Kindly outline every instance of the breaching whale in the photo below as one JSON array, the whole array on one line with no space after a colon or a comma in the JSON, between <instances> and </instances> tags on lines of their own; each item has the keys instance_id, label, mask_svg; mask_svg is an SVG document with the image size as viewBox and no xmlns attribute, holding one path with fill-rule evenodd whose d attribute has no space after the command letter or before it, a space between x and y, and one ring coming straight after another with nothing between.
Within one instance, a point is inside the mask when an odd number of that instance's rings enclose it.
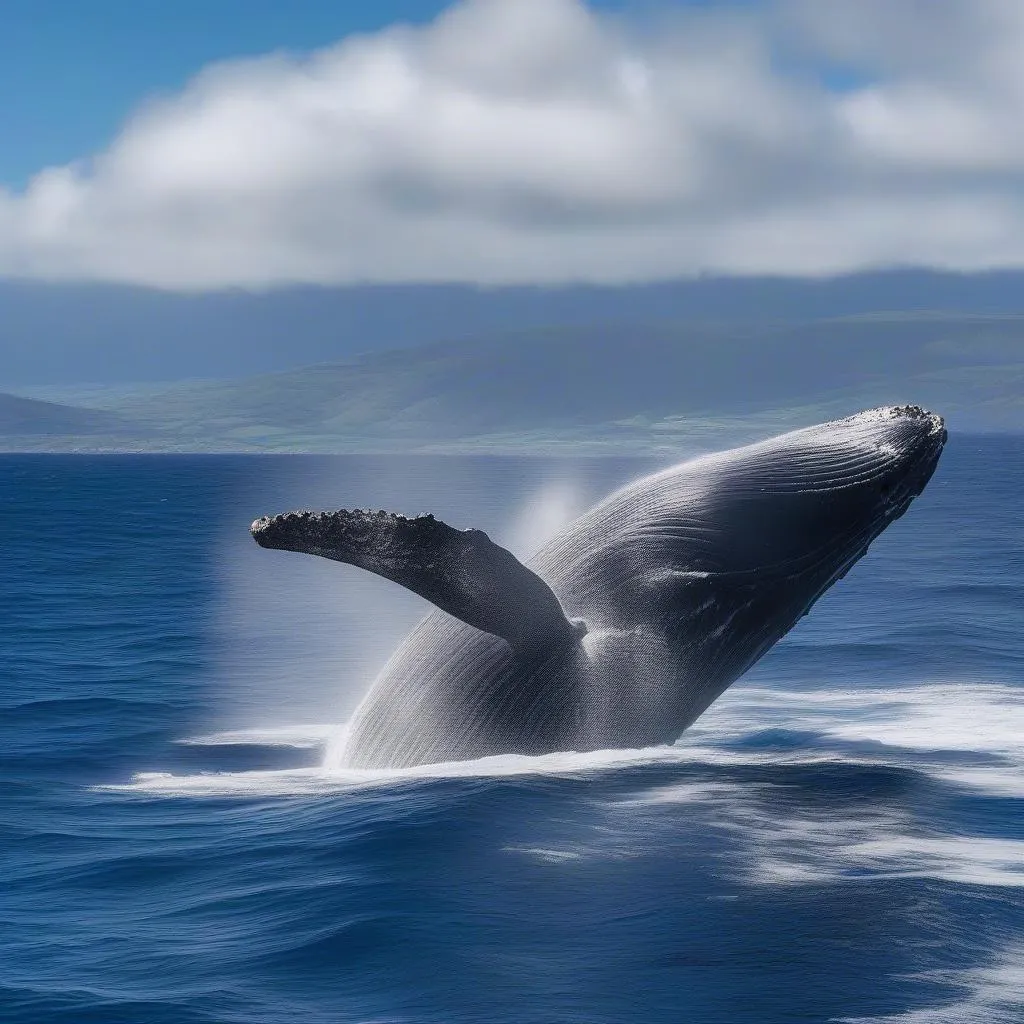
<instances>
[{"instance_id":1,"label":"breaching whale","mask_svg":"<svg viewBox=\"0 0 1024 1024\"><path fill-rule=\"evenodd\" d=\"M349 768L399 767L501 754L642 747L674 741L708 706L796 623L827 588L847 572L886 527L903 514L931 477L947 437L942 419L913 405L877 409L677 465L619 489L560 533L525 566L478 530L457 530L427 515L414 518L368 511L296 512L258 519L250 530L260 546L315 554L361 567L408 587L438 606L409 635L385 666L354 715L344 757Z\"/></svg>"}]
</instances>

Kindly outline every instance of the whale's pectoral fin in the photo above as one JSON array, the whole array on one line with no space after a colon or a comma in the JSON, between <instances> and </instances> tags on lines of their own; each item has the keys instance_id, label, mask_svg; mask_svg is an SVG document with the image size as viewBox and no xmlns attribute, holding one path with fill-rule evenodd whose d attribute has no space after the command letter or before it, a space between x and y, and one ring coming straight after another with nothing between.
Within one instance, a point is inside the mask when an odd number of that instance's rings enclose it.
<instances>
[{"instance_id":1,"label":"whale's pectoral fin","mask_svg":"<svg viewBox=\"0 0 1024 1024\"><path fill-rule=\"evenodd\" d=\"M358 566L405 586L466 623L504 639L517 649L534 650L574 640L586 632L584 625L566 618L556 596L543 580L480 530L458 530L429 515L411 518L383 512L341 510L336 512L295 512L256 520L250 530L261 547L309 553Z\"/></svg>"}]
</instances>

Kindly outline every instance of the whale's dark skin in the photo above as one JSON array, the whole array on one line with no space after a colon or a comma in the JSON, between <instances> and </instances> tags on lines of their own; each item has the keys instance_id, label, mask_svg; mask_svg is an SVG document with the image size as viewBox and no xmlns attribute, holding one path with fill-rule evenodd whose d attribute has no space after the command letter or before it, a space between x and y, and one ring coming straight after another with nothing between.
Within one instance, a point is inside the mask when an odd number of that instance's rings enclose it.
<instances>
[{"instance_id":1,"label":"whale's dark skin","mask_svg":"<svg viewBox=\"0 0 1024 1024\"><path fill-rule=\"evenodd\" d=\"M258 520L251 529L261 546L308 552L359 565L408 586L439 606L409 634L384 668L355 715L344 758L350 768L396 767L501 754L646 746L673 741L730 685L794 625L824 591L864 554L870 542L904 512L930 479L947 436L941 419L915 406L874 410L676 466L618 490L559 534L525 567L478 531L458 531L430 517L407 519L381 512L294 513Z\"/></svg>"}]
</instances>

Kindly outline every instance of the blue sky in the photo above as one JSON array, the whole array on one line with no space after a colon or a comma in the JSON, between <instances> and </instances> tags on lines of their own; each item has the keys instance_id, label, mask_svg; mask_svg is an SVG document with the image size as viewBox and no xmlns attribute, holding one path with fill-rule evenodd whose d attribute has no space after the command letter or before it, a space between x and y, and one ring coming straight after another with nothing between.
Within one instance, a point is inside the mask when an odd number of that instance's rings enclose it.
<instances>
[{"instance_id":1,"label":"blue sky","mask_svg":"<svg viewBox=\"0 0 1024 1024\"><path fill-rule=\"evenodd\" d=\"M66 163L107 145L126 116L147 96L178 91L192 75L212 61L262 54L280 49L304 51L327 45L350 33L371 31L396 22L422 23L430 21L447 5L439 0L138 0L1 0L0 15L0 182L20 188L29 176L44 166ZM593 8L623 7L623 1L595 0Z\"/></svg>"},{"instance_id":2,"label":"blue sky","mask_svg":"<svg viewBox=\"0 0 1024 1024\"><path fill-rule=\"evenodd\" d=\"M113 138L126 115L147 95L178 91L194 73L213 60L262 54L279 48L305 50L325 45L350 32L371 30L394 21L422 22L431 19L444 5L436 0L366 0L359 2L252 0L4 0L0 8L0 134L0 181L20 187L28 176L46 165L65 163L102 147Z\"/></svg>"}]
</instances>

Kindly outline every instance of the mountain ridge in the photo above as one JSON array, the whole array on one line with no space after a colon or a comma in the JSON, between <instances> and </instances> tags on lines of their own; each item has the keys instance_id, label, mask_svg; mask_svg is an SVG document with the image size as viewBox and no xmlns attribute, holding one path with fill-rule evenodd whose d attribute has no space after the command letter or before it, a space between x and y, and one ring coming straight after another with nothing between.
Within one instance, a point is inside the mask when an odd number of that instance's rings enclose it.
<instances>
[{"instance_id":1,"label":"mountain ridge","mask_svg":"<svg viewBox=\"0 0 1024 1024\"><path fill-rule=\"evenodd\" d=\"M44 437L56 434L70 434L86 437L114 435L139 429L114 412L72 405L0 392L0 437Z\"/></svg>"},{"instance_id":2,"label":"mountain ridge","mask_svg":"<svg viewBox=\"0 0 1024 1024\"><path fill-rule=\"evenodd\" d=\"M225 381L194 381L158 388L83 391L91 406L136 426L139 447L157 450L319 451L449 449L527 450L551 445L632 448L686 441L718 424L743 434L761 424L782 429L876 405L912 403L928 405L945 414L955 429L1024 431L1024 314L874 314L829 319L735 324L637 323L514 331L363 355L356 359Z\"/></svg>"},{"instance_id":3,"label":"mountain ridge","mask_svg":"<svg viewBox=\"0 0 1024 1024\"><path fill-rule=\"evenodd\" d=\"M255 293L242 290L185 294L118 285L0 281L0 380L10 387L67 385L85 381L103 385L195 378L231 379L241 375L283 371L314 363L352 360L361 353L410 348L436 341L479 338L506 329L532 330L633 322L748 323L870 314L875 311L999 314L1024 312L1024 271L966 274L906 268L816 279L771 277L708 277L613 287L590 286L483 288L467 285L371 285L336 288L304 286Z\"/></svg>"}]
</instances>

